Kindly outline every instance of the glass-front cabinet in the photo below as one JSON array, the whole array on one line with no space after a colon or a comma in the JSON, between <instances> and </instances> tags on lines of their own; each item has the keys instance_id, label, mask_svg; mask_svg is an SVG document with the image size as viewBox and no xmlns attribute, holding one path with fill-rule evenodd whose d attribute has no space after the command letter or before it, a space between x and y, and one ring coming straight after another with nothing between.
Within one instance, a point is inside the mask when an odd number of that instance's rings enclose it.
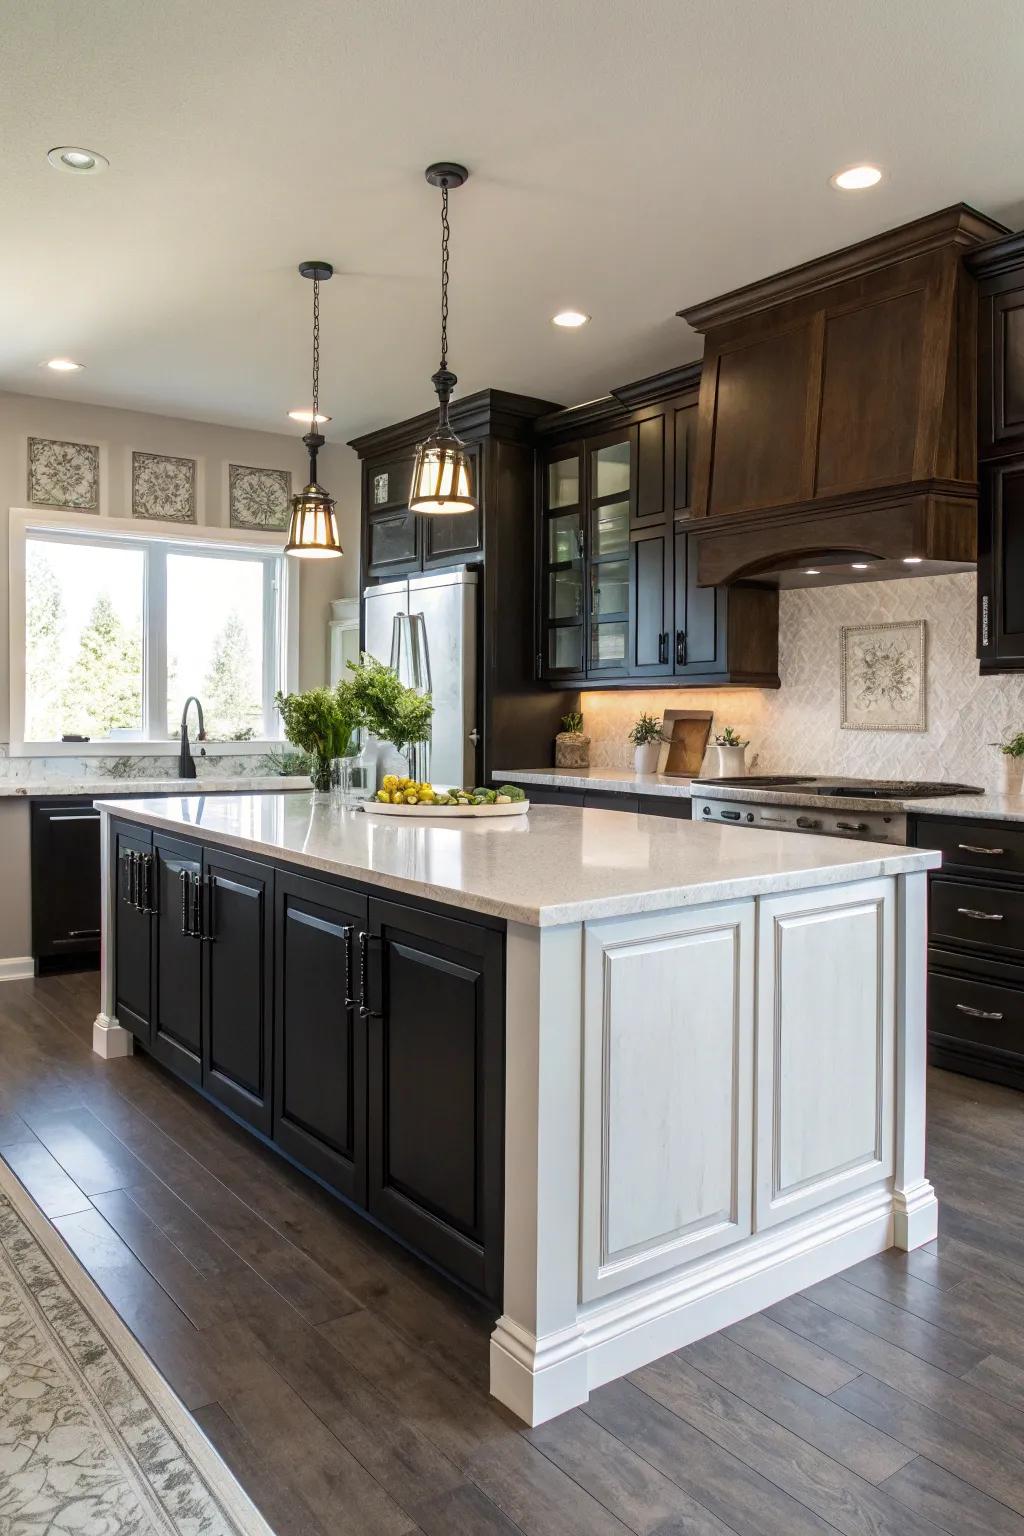
<instances>
[{"instance_id":1,"label":"glass-front cabinet","mask_svg":"<svg viewBox=\"0 0 1024 1536\"><path fill-rule=\"evenodd\" d=\"M629 664L631 615L630 542L631 511L635 497L635 443L632 429L550 450L541 462L541 565L542 624L540 670L546 678L626 673Z\"/></svg>"}]
</instances>

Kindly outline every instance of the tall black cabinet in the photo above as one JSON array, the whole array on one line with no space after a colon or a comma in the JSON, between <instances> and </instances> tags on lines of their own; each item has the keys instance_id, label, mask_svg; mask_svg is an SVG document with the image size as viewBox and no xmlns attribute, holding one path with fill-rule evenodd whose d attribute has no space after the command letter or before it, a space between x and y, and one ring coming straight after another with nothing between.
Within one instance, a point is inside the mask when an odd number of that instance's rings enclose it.
<instances>
[{"instance_id":1,"label":"tall black cabinet","mask_svg":"<svg viewBox=\"0 0 1024 1536\"><path fill-rule=\"evenodd\" d=\"M551 402L488 388L453 402L451 423L473 452L479 510L456 516L417 516L407 509L415 447L437 424L434 411L361 436L350 443L362 461L361 588L418 572L469 565L480 568L477 671L478 685L477 718L482 733L477 782L486 783L493 768L549 762L560 716L575 705L575 694L537 688L534 654L533 423L552 408Z\"/></svg>"}]
</instances>

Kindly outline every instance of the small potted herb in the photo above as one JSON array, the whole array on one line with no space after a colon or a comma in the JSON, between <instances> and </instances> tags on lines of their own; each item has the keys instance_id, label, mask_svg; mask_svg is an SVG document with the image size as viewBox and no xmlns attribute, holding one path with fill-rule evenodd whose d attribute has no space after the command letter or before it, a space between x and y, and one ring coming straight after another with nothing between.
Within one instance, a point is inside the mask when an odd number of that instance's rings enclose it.
<instances>
[{"instance_id":1,"label":"small potted herb","mask_svg":"<svg viewBox=\"0 0 1024 1536\"><path fill-rule=\"evenodd\" d=\"M1000 750L1001 778L1000 786L1002 793L1012 796L1020 796L1024 785L1024 731L1019 731L1001 743L992 743Z\"/></svg>"},{"instance_id":2,"label":"small potted herb","mask_svg":"<svg viewBox=\"0 0 1024 1536\"><path fill-rule=\"evenodd\" d=\"M717 778L745 776L746 771L745 754L749 741L740 738L732 727L726 727L714 737L718 757Z\"/></svg>"},{"instance_id":3,"label":"small potted herb","mask_svg":"<svg viewBox=\"0 0 1024 1536\"><path fill-rule=\"evenodd\" d=\"M555 766L567 768L588 768L589 762L590 738L583 733L583 716L578 712L572 712L561 718L562 730L555 736Z\"/></svg>"},{"instance_id":4,"label":"small potted herb","mask_svg":"<svg viewBox=\"0 0 1024 1536\"><path fill-rule=\"evenodd\" d=\"M634 745L634 769L637 774L650 774L657 772L662 742L662 721L643 712L628 734L628 740Z\"/></svg>"}]
</instances>

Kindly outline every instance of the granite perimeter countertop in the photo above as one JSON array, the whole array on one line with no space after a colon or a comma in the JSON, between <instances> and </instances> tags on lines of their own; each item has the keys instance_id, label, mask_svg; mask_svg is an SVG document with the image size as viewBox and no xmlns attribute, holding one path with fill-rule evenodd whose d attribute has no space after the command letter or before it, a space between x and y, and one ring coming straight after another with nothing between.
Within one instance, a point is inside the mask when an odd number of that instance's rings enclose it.
<instances>
[{"instance_id":1,"label":"granite perimeter countertop","mask_svg":"<svg viewBox=\"0 0 1024 1536\"><path fill-rule=\"evenodd\" d=\"M108 776L87 778L53 778L28 780L0 779L0 798L59 798L80 796L91 798L139 794L143 795L180 794L186 790L198 794L309 790L309 780L301 776L245 776L200 777L194 780L163 778L115 779Z\"/></svg>"},{"instance_id":2,"label":"granite perimeter countertop","mask_svg":"<svg viewBox=\"0 0 1024 1536\"><path fill-rule=\"evenodd\" d=\"M661 774L637 774L633 769L599 768L546 768L542 769L510 769L492 770L491 783L533 784L563 789L593 790L683 798L691 798L690 778Z\"/></svg>"},{"instance_id":3,"label":"granite perimeter countertop","mask_svg":"<svg viewBox=\"0 0 1024 1536\"><path fill-rule=\"evenodd\" d=\"M691 906L773 892L806 889L938 867L938 853L818 837L572 807L537 806L524 816L497 819L389 817L359 810L342 811L305 794L269 794L98 801L99 806L117 817L302 867L325 871L366 884L525 925L544 926Z\"/></svg>"}]
</instances>

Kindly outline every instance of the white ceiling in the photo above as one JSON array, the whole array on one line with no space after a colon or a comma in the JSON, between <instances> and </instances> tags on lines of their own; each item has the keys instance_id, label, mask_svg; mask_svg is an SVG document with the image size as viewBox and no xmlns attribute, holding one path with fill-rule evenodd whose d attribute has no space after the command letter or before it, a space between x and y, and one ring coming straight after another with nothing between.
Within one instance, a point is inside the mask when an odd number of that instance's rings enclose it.
<instances>
[{"instance_id":1,"label":"white ceiling","mask_svg":"<svg viewBox=\"0 0 1024 1536\"><path fill-rule=\"evenodd\" d=\"M451 356L463 394L488 384L571 403L700 354L700 345L675 310L962 198L1015 226L1024 214L1024 15L1017 0L290 0L6 0L0 44L0 388L288 431L287 408L308 403L310 287L294 271L303 257L330 259L338 275L323 291L323 407L334 415L327 436L338 441L429 407L437 349L438 196L421 176L431 159L458 158L472 169L469 184L453 196ZM45 151L65 142L98 149L112 161L106 175L76 178L49 168ZM827 184L834 169L865 158L885 166L888 179L875 191L840 195ZM568 305L594 316L581 332L557 331L548 317ZM86 373L55 376L37 365L54 354L86 362Z\"/></svg>"}]
</instances>

